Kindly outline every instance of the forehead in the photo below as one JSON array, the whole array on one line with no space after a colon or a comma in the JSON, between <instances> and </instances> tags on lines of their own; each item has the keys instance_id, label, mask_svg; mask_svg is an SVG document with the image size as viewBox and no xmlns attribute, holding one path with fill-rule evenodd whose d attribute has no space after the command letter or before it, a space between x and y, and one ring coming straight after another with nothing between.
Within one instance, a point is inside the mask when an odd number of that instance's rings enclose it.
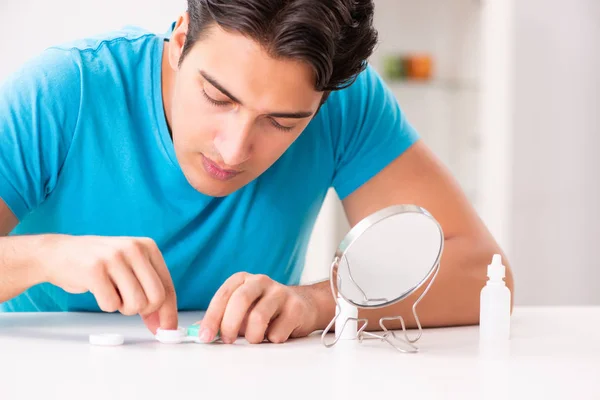
<instances>
[{"instance_id":1,"label":"forehead","mask_svg":"<svg viewBox=\"0 0 600 400\"><path fill-rule=\"evenodd\" d=\"M298 108L311 109L317 108L323 93L315 90L315 76L314 71L308 63L298 60L273 57L257 42L236 32L226 31L217 26L210 28L205 36L196 43L186 59L189 68L196 72L203 70L218 81L221 85L242 101L258 108L289 108L293 110Z\"/></svg>"}]
</instances>

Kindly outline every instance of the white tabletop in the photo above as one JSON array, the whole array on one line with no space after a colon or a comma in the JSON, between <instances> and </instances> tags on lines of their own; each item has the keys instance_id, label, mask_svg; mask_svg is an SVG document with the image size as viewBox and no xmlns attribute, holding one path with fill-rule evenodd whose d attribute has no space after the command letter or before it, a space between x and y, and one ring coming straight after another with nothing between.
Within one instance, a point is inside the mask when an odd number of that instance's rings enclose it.
<instances>
[{"instance_id":1,"label":"white tabletop","mask_svg":"<svg viewBox=\"0 0 600 400\"><path fill-rule=\"evenodd\" d=\"M321 344L319 334L281 344L251 345L242 340L233 345L188 343L175 345L161 344L154 339L137 317L126 317L116 314L27 313L21 314L0 314L0 399L170 399L177 398L270 399L405 398L509 399L600 399L600 307L564 308L516 308L512 321L512 336L508 349L491 354L481 351L478 344L478 326L426 330L419 343L420 353L401 354L381 341L345 342L328 349ZM127 342L120 347L99 347L88 344L89 333L124 333ZM180 326L187 326L200 318L200 313L181 313Z\"/></svg>"}]
</instances>

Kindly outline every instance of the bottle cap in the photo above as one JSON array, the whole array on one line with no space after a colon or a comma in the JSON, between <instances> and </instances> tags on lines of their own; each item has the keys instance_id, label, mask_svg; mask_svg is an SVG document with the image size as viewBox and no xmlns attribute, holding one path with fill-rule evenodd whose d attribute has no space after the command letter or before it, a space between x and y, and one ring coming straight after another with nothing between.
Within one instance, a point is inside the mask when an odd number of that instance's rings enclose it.
<instances>
[{"instance_id":1,"label":"bottle cap","mask_svg":"<svg viewBox=\"0 0 600 400\"><path fill-rule=\"evenodd\" d=\"M501 254L494 254L492 259L492 263L488 265L487 271L487 275L490 280L502 280L505 276L505 267L502 263Z\"/></svg>"}]
</instances>

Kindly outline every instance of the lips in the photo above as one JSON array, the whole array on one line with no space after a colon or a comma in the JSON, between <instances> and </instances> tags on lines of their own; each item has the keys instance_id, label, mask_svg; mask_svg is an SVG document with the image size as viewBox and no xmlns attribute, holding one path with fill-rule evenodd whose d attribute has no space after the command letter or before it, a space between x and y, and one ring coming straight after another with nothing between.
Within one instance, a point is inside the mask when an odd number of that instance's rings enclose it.
<instances>
[{"instance_id":1,"label":"lips","mask_svg":"<svg viewBox=\"0 0 600 400\"><path fill-rule=\"evenodd\" d=\"M241 171L226 169L221 167L217 164L203 155L201 154L203 166L205 170L209 175L215 179L223 181L229 180L233 178L238 175Z\"/></svg>"}]
</instances>

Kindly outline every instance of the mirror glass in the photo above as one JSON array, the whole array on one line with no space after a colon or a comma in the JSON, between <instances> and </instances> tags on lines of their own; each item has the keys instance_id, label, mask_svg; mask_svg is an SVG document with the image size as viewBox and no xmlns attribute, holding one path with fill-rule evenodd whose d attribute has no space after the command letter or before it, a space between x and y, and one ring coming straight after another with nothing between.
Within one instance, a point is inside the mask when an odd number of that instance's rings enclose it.
<instances>
[{"instance_id":1,"label":"mirror glass","mask_svg":"<svg viewBox=\"0 0 600 400\"><path fill-rule=\"evenodd\" d=\"M331 270L331 277L333 285L344 299L358 307L369 308L382 307L402 300L421 287L433 274L441 257L444 239L442 229L436 220L423 208L412 205L398 205L383 209L369 216L353 227L341 243L336 253L338 262Z\"/></svg>"}]
</instances>

